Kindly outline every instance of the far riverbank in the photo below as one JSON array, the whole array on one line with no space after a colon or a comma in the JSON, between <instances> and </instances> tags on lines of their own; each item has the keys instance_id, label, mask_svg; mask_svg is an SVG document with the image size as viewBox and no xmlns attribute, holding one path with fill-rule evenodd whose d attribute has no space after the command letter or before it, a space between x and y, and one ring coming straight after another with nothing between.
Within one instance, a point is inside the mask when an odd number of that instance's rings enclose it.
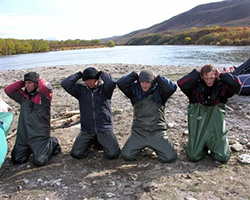
<instances>
[{"instance_id":1,"label":"far riverbank","mask_svg":"<svg viewBox=\"0 0 250 200\"><path fill-rule=\"evenodd\" d=\"M28 54L4 56L0 56L0 71L19 69L35 68L39 67L62 66L90 64L100 64L109 63L113 64L117 63L126 64L153 65L162 66L191 67L189 66L200 67L206 64L212 64L218 67L222 67L239 66L247 60L249 59L250 46L240 47L205 46L195 46L189 45L185 46L174 46L168 45L166 46L118 46L111 48L100 48L88 49L70 50Z\"/></svg>"}]
</instances>

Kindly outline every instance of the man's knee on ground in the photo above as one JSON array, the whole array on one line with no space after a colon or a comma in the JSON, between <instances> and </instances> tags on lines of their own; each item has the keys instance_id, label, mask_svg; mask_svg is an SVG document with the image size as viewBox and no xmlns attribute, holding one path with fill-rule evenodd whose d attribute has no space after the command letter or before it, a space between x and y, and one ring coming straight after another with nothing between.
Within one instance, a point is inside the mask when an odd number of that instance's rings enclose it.
<instances>
[{"instance_id":1,"label":"man's knee on ground","mask_svg":"<svg viewBox=\"0 0 250 200\"><path fill-rule=\"evenodd\" d=\"M72 157L78 159L79 159L83 158L87 156L87 153L84 153L84 154L77 151L72 150L70 154L71 156Z\"/></svg>"},{"instance_id":2,"label":"man's knee on ground","mask_svg":"<svg viewBox=\"0 0 250 200\"><path fill-rule=\"evenodd\" d=\"M11 155L11 159L14 164L22 164L26 162L27 162L27 161L29 157L30 156L21 156L23 157L16 155L16 154L12 152Z\"/></svg>"},{"instance_id":3,"label":"man's knee on ground","mask_svg":"<svg viewBox=\"0 0 250 200\"><path fill-rule=\"evenodd\" d=\"M187 152L186 152L188 160L192 161L193 162L197 162L202 159L205 155L204 153L204 155L190 154Z\"/></svg>"},{"instance_id":4,"label":"man's knee on ground","mask_svg":"<svg viewBox=\"0 0 250 200\"><path fill-rule=\"evenodd\" d=\"M123 151L121 151L121 155L122 159L127 161L131 161L136 159L136 157L131 155L132 154L127 153Z\"/></svg>"},{"instance_id":5,"label":"man's knee on ground","mask_svg":"<svg viewBox=\"0 0 250 200\"><path fill-rule=\"evenodd\" d=\"M38 158L34 158L33 161L34 165L39 166L43 166L48 162L48 158L45 156L39 156Z\"/></svg>"},{"instance_id":6,"label":"man's knee on ground","mask_svg":"<svg viewBox=\"0 0 250 200\"><path fill-rule=\"evenodd\" d=\"M202 159L206 154L206 151L207 150L203 149L200 151L193 151L195 150L190 151L189 148L185 148L185 150L188 160L193 161L191 162L196 162Z\"/></svg>"},{"instance_id":7,"label":"man's knee on ground","mask_svg":"<svg viewBox=\"0 0 250 200\"><path fill-rule=\"evenodd\" d=\"M15 157L12 156L11 159L14 164L22 164L28 161L27 160L27 159L22 158L22 159Z\"/></svg>"},{"instance_id":8,"label":"man's knee on ground","mask_svg":"<svg viewBox=\"0 0 250 200\"><path fill-rule=\"evenodd\" d=\"M104 153L106 158L111 159L115 159L119 156L120 152L120 150L116 150L118 151L108 152L106 152Z\"/></svg>"},{"instance_id":9,"label":"man's knee on ground","mask_svg":"<svg viewBox=\"0 0 250 200\"><path fill-rule=\"evenodd\" d=\"M188 156L188 160L193 162L197 162L203 158L199 158L199 160L197 157L193 156Z\"/></svg>"},{"instance_id":10,"label":"man's knee on ground","mask_svg":"<svg viewBox=\"0 0 250 200\"><path fill-rule=\"evenodd\" d=\"M178 153L173 153L170 157L169 155L167 156L161 157L163 156L159 157L160 162L164 163L168 163L176 161L178 157L177 154Z\"/></svg>"},{"instance_id":11,"label":"man's knee on ground","mask_svg":"<svg viewBox=\"0 0 250 200\"><path fill-rule=\"evenodd\" d=\"M228 162L231 156L231 152L227 153L229 154L216 154L212 153L212 157L213 159L218 161L222 163L224 163Z\"/></svg>"}]
</instances>

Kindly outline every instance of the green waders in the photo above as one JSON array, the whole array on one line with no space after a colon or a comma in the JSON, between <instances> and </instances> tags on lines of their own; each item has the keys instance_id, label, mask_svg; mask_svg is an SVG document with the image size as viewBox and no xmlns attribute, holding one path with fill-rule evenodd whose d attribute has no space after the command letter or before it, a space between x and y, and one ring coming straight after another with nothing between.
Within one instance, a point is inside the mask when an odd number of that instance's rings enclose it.
<instances>
[{"instance_id":1,"label":"green waders","mask_svg":"<svg viewBox=\"0 0 250 200\"><path fill-rule=\"evenodd\" d=\"M231 153L228 140L227 135L225 124L225 104L218 104L215 106L204 106L200 104L190 104L188 110L188 116L189 136L188 143L185 149L188 159L195 162L203 158L207 154L207 150L210 150L212 158L221 162L226 162L230 159Z\"/></svg>"},{"instance_id":2,"label":"green waders","mask_svg":"<svg viewBox=\"0 0 250 200\"><path fill-rule=\"evenodd\" d=\"M164 106L159 103L157 103L150 99L145 99L138 102L134 105L134 116L131 133L122 150L121 153L122 158L126 160L135 160L143 148L148 147L152 148L156 153L158 157L161 162L174 162L177 158L177 154L172 144L166 135L166 131L167 131L164 112Z\"/></svg>"}]
</instances>

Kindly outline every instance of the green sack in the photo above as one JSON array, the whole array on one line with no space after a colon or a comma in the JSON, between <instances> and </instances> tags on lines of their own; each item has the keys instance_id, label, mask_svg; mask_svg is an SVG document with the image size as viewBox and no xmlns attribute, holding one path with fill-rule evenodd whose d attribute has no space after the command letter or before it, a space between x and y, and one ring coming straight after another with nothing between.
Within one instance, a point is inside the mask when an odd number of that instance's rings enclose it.
<instances>
[{"instance_id":1,"label":"green sack","mask_svg":"<svg viewBox=\"0 0 250 200\"><path fill-rule=\"evenodd\" d=\"M227 136L226 128L225 123L225 104L218 104L214 106L206 106L199 104L190 104L188 110L188 125L189 135L187 147L185 149L188 159L192 161L197 161L203 158L207 153L209 149L211 152L211 156L216 160L222 162L226 162L230 159L231 153Z\"/></svg>"}]
</instances>

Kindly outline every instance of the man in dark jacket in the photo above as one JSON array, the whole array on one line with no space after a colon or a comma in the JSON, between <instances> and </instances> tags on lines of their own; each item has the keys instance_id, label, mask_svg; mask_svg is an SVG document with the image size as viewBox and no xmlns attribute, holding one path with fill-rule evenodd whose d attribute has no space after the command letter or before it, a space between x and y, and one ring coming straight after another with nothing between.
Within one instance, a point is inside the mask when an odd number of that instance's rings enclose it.
<instances>
[{"instance_id":1,"label":"man in dark jacket","mask_svg":"<svg viewBox=\"0 0 250 200\"><path fill-rule=\"evenodd\" d=\"M87 156L88 152L92 145L98 144L102 149L103 147L105 157L111 159L116 158L120 155L120 150L118 142L113 130L112 116L111 109L111 98L114 90L116 86L115 82L111 75L104 72L100 71L93 67L87 67L83 72L78 72L68 77L62 81L61 85L66 91L77 99L78 99L80 108L81 130L76 139L73 145L71 152L71 156L79 159ZM78 83L78 79L82 79L85 83Z\"/></svg>"},{"instance_id":2,"label":"man in dark jacket","mask_svg":"<svg viewBox=\"0 0 250 200\"><path fill-rule=\"evenodd\" d=\"M30 72L24 75L24 80L17 81L14 83L6 87L5 91L7 95L21 105L17 131L17 135L15 145L11 153L12 160L14 164L19 164L23 163L27 161L31 154L33 154L33 163L38 166L41 166L46 164L51 156L57 154L61 152L61 148L56 137L50 137L50 111L52 96L52 88L50 84L43 79L38 77L40 76L35 72ZM24 90L22 89L24 86Z\"/></svg>"},{"instance_id":3,"label":"man in dark jacket","mask_svg":"<svg viewBox=\"0 0 250 200\"><path fill-rule=\"evenodd\" d=\"M192 161L197 161L201 159L210 151L212 158L221 162L226 162L230 159L231 153L227 137L227 133L225 129L225 105L228 99L238 92L241 86L239 80L233 75L229 73L220 73L218 69L211 65L206 65L201 68L200 72L195 69L194 70L177 81L178 85L184 94L188 97L189 101L188 116L189 138L187 146L185 149L188 159Z\"/></svg>"},{"instance_id":4,"label":"man in dark jacket","mask_svg":"<svg viewBox=\"0 0 250 200\"><path fill-rule=\"evenodd\" d=\"M130 99L134 109L134 115L132 127L132 131L130 136L126 142L121 152L121 155L124 160L132 160L136 159L138 155L145 147L149 147L153 149L156 153L158 157L161 162L171 162L177 160L177 154L173 147L171 143L168 139L166 133L167 128L166 127L164 109L165 111L165 104L168 99L174 93L177 88L175 84L163 76L159 74L156 78L154 74L151 70L142 70L139 75L134 71L118 80L117 84L121 91Z\"/></svg>"}]
</instances>

